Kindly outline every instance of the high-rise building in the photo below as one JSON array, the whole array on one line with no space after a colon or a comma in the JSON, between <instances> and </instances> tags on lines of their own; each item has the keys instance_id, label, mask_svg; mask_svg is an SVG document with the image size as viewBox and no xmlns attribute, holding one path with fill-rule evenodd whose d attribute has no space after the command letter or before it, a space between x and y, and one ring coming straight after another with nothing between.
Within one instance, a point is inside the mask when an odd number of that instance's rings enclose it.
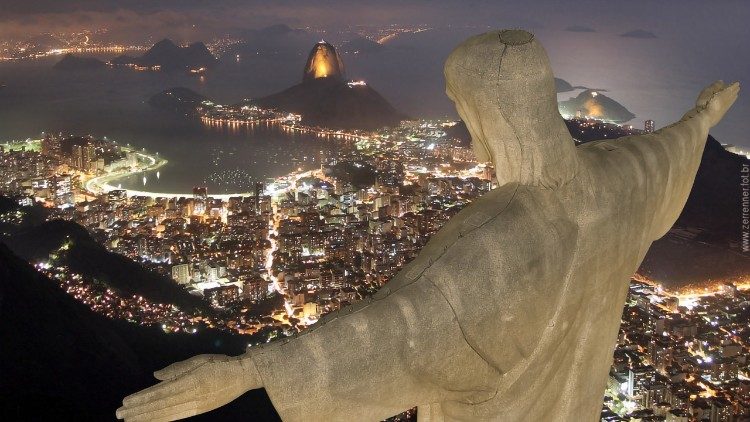
<instances>
[{"instance_id":1,"label":"high-rise building","mask_svg":"<svg viewBox=\"0 0 750 422\"><path fill-rule=\"evenodd\" d=\"M61 146L60 139L52 134L46 134L44 138L41 143L41 154L49 156L59 156L61 151Z\"/></svg>"},{"instance_id":2,"label":"high-rise building","mask_svg":"<svg viewBox=\"0 0 750 422\"><path fill-rule=\"evenodd\" d=\"M193 215L201 215L205 213L207 209L208 196L207 191L207 187L193 187Z\"/></svg>"},{"instance_id":3,"label":"high-rise building","mask_svg":"<svg viewBox=\"0 0 750 422\"><path fill-rule=\"evenodd\" d=\"M219 267L213 264L210 264L206 266L205 271L205 275L207 280L210 281L215 281L220 278L219 277Z\"/></svg>"},{"instance_id":4,"label":"high-rise building","mask_svg":"<svg viewBox=\"0 0 750 422\"><path fill-rule=\"evenodd\" d=\"M71 175L56 175L51 180L52 194L53 200L57 206L73 205L73 197Z\"/></svg>"},{"instance_id":5,"label":"high-rise building","mask_svg":"<svg viewBox=\"0 0 750 422\"><path fill-rule=\"evenodd\" d=\"M629 397L639 397L645 390L647 385L651 382L653 382L655 372L653 366L643 366L629 369L628 374L627 388L626 392Z\"/></svg>"},{"instance_id":6,"label":"high-rise building","mask_svg":"<svg viewBox=\"0 0 750 422\"><path fill-rule=\"evenodd\" d=\"M687 412L681 409L673 409L666 413L666 422L689 422L690 419Z\"/></svg>"},{"instance_id":7,"label":"high-rise building","mask_svg":"<svg viewBox=\"0 0 750 422\"><path fill-rule=\"evenodd\" d=\"M172 278L180 284L188 284L190 281L190 268L189 264L180 264L178 265L174 265L171 270Z\"/></svg>"},{"instance_id":8,"label":"high-rise building","mask_svg":"<svg viewBox=\"0 0 750 422\"><path fill-rule=\"evenodd\" d=\"M203 291L205 299L209 301L213 306L222 307L236 302L239 298L239 288L235 285L226 285L207 289Z\"/></svg>"},{"instance_id":9,"label":"high-rise building","mask_svg":"<svg viewBox=\"0 0 750 422\"><path fill-rule=\"evenodd\" d=\"M194 199L201 199L205 201L208 197L207 191L207 187L203 187L197 186L193 188L193 195Z\"/></svg>"},{"instance_id":10,"label":"high-rise building","mask_svg":"<svg viewBox=\"0 0 750 422\"><path fill-rule=\"evenodd\" d=\"M150 255L148 240L146 237L138 237L136 241L137 254L141 257L148 258Z\"/></svg>"},{"instance_id":11,"label":"high-rise building","mask_svg":"<svg viewBox=\"0 0 750 422\"><path fill-rule=\"evenodd\" d=\"M244 298L256 301L264 299L267 293L267 282L260 277L254 277L250 279L243 282L243 286L242 295Z\"/></svg>"},{"instance_id":12,"label":"high-rise building","mask_svg":"<svg viewBox=\"0 0 750 422\"><path fill-rule=\"evenodd\" d=\"M645 120L644 127L644 132L646 133L650 133L654 132L655 128L654 124L654 120L648 119L649 120Z\"/></svg>"},{"instance_id":13,"label":"high-rise building","mask_svg":"<svg viewBox=\"0 0 750 422\"><path fill-rule=\"evenodd\" d=\"M264 190L264 183L262 182L255 182L254 187L254 202L255 212L258 213L260 209L260 204L262 194L263 196Z\"/></svg>"},{"instance_id":14,"label":"high-rise building","mask_svg":"<svg viewBox=\"0 0 750 422\"><path fill-rule=\"evenodd\" d=\"M83 145L73 145L70 160L70 164L81 171L88 172L96 169L96 154L94 146L89 144L85 144Z\"/></svg>"}]
</instances>

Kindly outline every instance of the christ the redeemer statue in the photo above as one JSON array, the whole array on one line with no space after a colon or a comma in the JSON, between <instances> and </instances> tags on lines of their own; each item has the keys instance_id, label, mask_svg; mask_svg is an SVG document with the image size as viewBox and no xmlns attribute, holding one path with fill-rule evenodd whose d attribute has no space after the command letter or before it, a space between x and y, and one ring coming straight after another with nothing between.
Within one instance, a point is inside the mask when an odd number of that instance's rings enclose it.
<instances>
[{"instance_id":1,"label":"christ the redeemer statue","mask_svg":"<svg viewBox=\"0 0 750 422\"><path fill-rule=\"evenodd\" d=\"M220 407L251 389L264 388L284 421L378 421L418 405L419 421L598 421L629 281L653 241L664 235L677 219L692 187L709 129L717 124L738 96L739 84L713 83L700 94L696 105L681 120L654 133L589 143L576 147L558 111L554 81L546 53L532 34L517 29L481 34L465 41L452 52L445 66L446 90L469 129L478 160L493 162L500 186L469 205L433 236L419 255L371 298L327 316L298 336L250 349L242 356L201 355L172 365L154 374L161 383L125 398L117 416L128 421L155 421L180 419Z\"/></svg>"}]
</instances>

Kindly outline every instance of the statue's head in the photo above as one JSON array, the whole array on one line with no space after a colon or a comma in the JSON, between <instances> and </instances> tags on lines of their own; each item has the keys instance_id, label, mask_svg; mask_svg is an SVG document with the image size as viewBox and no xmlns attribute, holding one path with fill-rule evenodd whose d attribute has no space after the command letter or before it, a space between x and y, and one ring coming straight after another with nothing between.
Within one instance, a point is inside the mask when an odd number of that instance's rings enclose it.
<instances>
[{"instance_id":1,"label":"statue's head","mask_svg":"<svg viewBox=\"0 0 750 422\"><path fill-rule=\"evenodd\" d=\"M555 82L546 52L531 33L521 30L501 30L471 37L454 49L445 63L446 93L455 103L459 114L466 124L472 137L472 145L479 161L493 161L499 183L518 182L522 184L555 187L571 179L577 170L574 143L558 111Z\"/></svg>"}]
</instances>

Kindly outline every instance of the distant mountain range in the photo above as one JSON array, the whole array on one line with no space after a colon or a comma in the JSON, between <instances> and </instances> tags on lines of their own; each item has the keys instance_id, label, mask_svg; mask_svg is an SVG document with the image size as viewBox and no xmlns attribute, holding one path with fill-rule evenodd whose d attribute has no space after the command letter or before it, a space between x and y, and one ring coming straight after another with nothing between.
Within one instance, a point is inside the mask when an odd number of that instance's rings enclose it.
<instances>
[{"instance_id":1,"label":"distant mountain range","mask_svg":"<svg viewBox=\"0 0 750 422\"><path fill-rule=\"evenodd\" d=\"M572 91L574 89L572 85L568 82L567 81L560 78L554 77L555 82L556 92L559 93Z\"/></svg>"},{"instance_id":2,"label":"distant mountain range","mask_svg":"<svg viewBox=\"0 0 750 422\"><path fill-rule=\"evenodd\" d=\"M160 69L170 71L179 70L198 69L202 67L207 68L211 67L217 63L217 60L202 42L195 42L186 47L181 47L177 45L169 39L165 39L156 43L145 53L139 57L134 57L123 55L114 58L109 62L115 65L134 65L148 67L160 66Z\"/></svg>"},{"instance_id":3,"label":"distant mountain range","mask_svg":"<svg viewBox=\"0 0 750 422\"><path fill-rule=\"evenodd\" d=\"M80 57L76 56L71 53L68 53L52 67L57 70L74 71L81 70L98 69L106 67L106 63L98 59L91 57Z\"/></svg>"}]
</instances>

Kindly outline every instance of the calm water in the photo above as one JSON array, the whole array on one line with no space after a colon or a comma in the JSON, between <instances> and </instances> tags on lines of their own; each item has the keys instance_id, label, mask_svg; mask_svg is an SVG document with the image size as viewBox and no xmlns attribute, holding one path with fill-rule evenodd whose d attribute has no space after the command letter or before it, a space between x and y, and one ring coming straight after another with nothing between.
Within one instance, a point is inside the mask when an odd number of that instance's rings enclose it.
<instances>
[{"instance_id":1,"label":"calm water","mask_svg":"<svg viewBox=\"0 0 750 422\"><path fill-rule=\"evenodd\" d=\"M41 131L63 132L74 134L90 134L156 152L170 162L159 170L159 177L153 172L146 175L147 183L143 184L143 173L119 181L126 188L162 192L190 192L193 186L205 184L214 193L244 192L251 190L253 181L281 175L300 167L306 168L317 164L318 151L330 148L329 144L315 136L285 133L273 125L234 129L204 126L198 119L152 108L146 102L151 95L173 86L186 86L209 95L213 94L197 79L186 75L155 72L139 72L126 69L110 69L76 72L54 71L51 67L57 59L0 64L0 81L8 85L0 90L0 140L22 139L39 135ZM215 91L230 90L232 79L228 78L223 86L218 77L213 86Z\"/></svg>"}]
</instances>

